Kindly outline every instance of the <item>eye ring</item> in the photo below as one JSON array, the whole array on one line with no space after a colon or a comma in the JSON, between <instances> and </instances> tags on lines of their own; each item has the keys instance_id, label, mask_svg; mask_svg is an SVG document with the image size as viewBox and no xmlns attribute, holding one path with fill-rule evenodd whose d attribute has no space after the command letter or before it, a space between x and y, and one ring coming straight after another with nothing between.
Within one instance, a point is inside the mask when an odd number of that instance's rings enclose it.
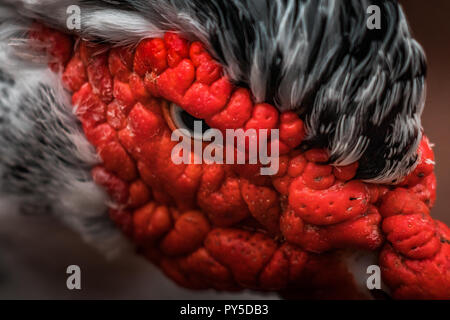
<instances>
[{"instance_id":1,"label":"eye ring","mask_svg":"<svg viewBox=\"0 0 450 320\"><path fill-rule=\"evenodd\" d=\"M206 130L210 128L205 122L204 120L196 118L189 114L181 107L174 103L165 103L163 109L163 114L169 127L173 131L179 129L184 129L188 131L190 135L189 138L196 140L202 141L203 134ZM202 121L202 132L200 133L194 131L194 121Z\"/></svg>"}]
</instances>

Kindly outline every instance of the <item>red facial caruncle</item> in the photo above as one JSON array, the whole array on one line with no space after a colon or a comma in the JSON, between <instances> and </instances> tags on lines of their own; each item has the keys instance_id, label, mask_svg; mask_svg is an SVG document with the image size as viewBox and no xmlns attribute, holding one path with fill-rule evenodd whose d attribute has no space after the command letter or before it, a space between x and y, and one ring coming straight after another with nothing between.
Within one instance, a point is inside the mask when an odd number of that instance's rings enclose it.
<instances>
[{"instance_id":1,"label":"red facial caruncle","mask_svg":"<svg viewBox=\"0 0 450 320\"><path fill-rule=\"evenodd\" d=\"M255 103L249 89L232 85L219 64L213 59L199 42L189 42L175 33L168 32L161 38L145 39L135 47L114 47L106 44L101 45L70 37L42 26L34 26L30 37L47 43L54 70L61 70L64 86L72 93L73 110L81 124L87 139L95 148L102 162L91 171L94 181L105 189L115 204L109 211L110 217L137 246L139 251L179 284L189 288L231 290L246 288L261 290L310 290L327 288L329 297L357 297L356 288L348 272L338 260L342 249L380 251L379 262L384 280L396 298L450 298L450 229L430 217L429 211L435 199L434 157L427 138L423 138L419 150L420 163L412 173L396 186L369 184L354 179L358 167L357 163L342 167L329 166L327 151L316 149L301 151L299 147L306 133L302 119L293 111L280 113L274 106L266 103ZM191 115L222 131L229 129L279 129L280 167L275 176L260 176L260 165L202 164L174 164L171 160L171 152L176 143L170 139L176 125L168 111L173 103Z\"/></svg>"}]
</instances>

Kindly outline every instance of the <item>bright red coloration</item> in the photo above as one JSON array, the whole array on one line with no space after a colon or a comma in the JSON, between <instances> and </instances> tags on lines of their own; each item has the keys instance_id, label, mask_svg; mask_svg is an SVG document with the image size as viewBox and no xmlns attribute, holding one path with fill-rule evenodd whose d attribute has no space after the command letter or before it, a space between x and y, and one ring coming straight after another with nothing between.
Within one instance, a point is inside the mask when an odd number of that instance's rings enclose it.
<instances>
[{"instance_id":1,"label":"bright red coloration","mask_svg":"<svg viewBox=\"0 0 450 320\"><path fill-rule=\"evenodd\" d=\"M32 46L39 51L44 52L50 57L49 66L53 71L60 71L71 57L73 41L71 37L64 34L53 29L48 28L41 24L34 23L30 29L29 36ZM80 75L83 71L79 71Z\"/></svg>"},{"instance_id":2,"label":"bright red coloration","mask_svg":"<svg viewBox=\"0 0 450 320\"><path fill-rule=\"evenodd\" d=\"M75 49L71 59L61 52L71 52L71 40L63 41L64 50L50 50L64 67L63 80L66 87L72 91L74 110L88 139L96 148L102 160L101 164L92 170L93 179L106 190L118 206L110 211L111 218L136 244L142 253L180 285L196 289L213 288L227 290L250 288L262 290L293 290L314 296L314 291L334 290L325 297L354 298L358 296L350 275L340 263L338 249L353 248L381 251L380 260L384 279L396 298L450 298L450 229L430 217L429 210L435 199L434 157L426 136L419 147L420 164L398 187L368 184L354 179L358 163L339 168L324 164L328 159L327 151L314 149L303 153L297 150L305 134L303 122L294 112L279 113L276 108L268 104L255 104L248 89L235 87L223 74L221 66L217 64L198 42L190 43L173 33L167 33L163 39L143 40L136 49L99 47L83 42ZM276 176L259 176L260 165L174 164L169 157L176 142L170 140L171 131L163 115L163 108L173 101L195 117L203 118L210 126L223 130L229 128L280 129L280 169ZM43 28L36 38L45 41L64 36Z\"/></svg>"}]
</instances>

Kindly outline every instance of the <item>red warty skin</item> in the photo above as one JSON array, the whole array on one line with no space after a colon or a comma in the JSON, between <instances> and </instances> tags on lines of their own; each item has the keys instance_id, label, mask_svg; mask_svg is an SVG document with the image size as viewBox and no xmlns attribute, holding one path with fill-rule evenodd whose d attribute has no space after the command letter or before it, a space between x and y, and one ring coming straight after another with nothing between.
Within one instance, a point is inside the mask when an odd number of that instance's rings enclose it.
<instances>
[{"instance_id":1,"label":"red warty skin","mask_svg":"<svg viewBox=\"0 0 450 320\"><path fill-rule=\"evenodd\" d=\"M342 298L359 298L356 286L349 273L339 260L341 249L364 249L378 252L382 276L394 298L450 299L450 231L447 226L431 218L430 210L435 200L434 156L427 138L423 138L419 148L420 163L414 171L396 186L368 184L354 179L358 164L341 167L320 164L328 160L327 151L315 149L303 153L297 149L305 135L304 122L293 112L280 113L272 104L254 104L249 89L233 86L223 74L222 67L206 52L201 43L187 41L172 33L166 33L164 38L145 39L134 48L100 46L68 36L40 25L34 25L29 37L46 43L53 70L61 72L64 85L72 94L73 110L80 121L87 138L96 149L102 162L92 170L93 179L105 189L117 205L110 210L110 217L135 244L140 252L180 285L194 289L238 290L244 288L293 292L297 297ZM167 114L167 105L174 102L193 116L204 119L209 126L220 130L241 128L280 129L280 168L276 176L260 176L260 165L174 164L171 160L171 152L176 143L169 139L173 128Z\"/></svg>"}]
</instances>

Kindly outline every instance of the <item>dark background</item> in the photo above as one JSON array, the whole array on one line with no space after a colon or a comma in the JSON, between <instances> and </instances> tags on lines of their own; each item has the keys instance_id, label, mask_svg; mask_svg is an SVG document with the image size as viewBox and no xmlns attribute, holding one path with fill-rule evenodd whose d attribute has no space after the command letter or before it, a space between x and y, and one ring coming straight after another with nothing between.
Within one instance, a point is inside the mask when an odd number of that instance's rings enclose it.
<instances>
[{"instance_id":1,"label":"dark background","mask_svg":"<svg viewBox=\"0 0 450 320\"><path fill-rule=\"evenodd\" d=\"M436 159L437 193L437 200L435 206L432 210L432 215L450 226L450 176L449 172L450 164L450 18L450 0L432 0L428 1L418 0L405 0L401 2L411 27L414 37L423 47L426 53L428 66L427 85L427 97L422 120L423 127L430 140L436 145L434 149Z\"/></svg>"}]
</instances>

